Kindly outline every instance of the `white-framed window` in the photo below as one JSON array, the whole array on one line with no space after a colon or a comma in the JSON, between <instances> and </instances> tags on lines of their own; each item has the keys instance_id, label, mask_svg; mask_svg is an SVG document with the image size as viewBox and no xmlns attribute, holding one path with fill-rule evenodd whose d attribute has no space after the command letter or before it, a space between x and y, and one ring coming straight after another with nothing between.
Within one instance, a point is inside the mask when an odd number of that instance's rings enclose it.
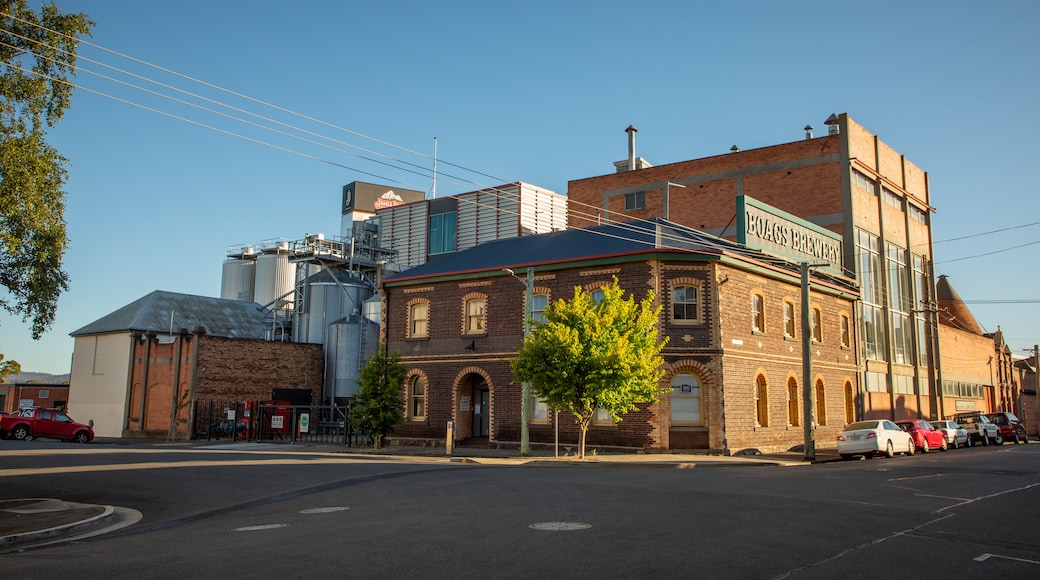
<instances>
[{"instance_id":1,"label":"white-framed window","mask_svg":"<svg viewBox=\"0 0 1040 580\"><path fill-rule=\"evenodd\" d=\"M428 327L429 305L427 301L413 303L409 307L408 338L424 338L428 337Z\"/></svg>"},{"instance_id":2,"label":"white-framed window","mask_svg":"<svg viewBox=\"0 0 1040 580\"><path fill-rule=\"evenodd\" d=\"M671 398L671 419L673 424L686 424L697 425L702 424L702 407L701 384L698 378L693 373L679 373L674 376L671 382L672 389Z\"/></svg>"},{"instance_id":3,"label":"white-framed window","mask_svg":"<svg viewBox=\"0 0 1040 580\"><path fill-rule=\"evenodd\" d=\"M605 294L603 288L597 288L590 293L593 304L600 304L604 300Z\"/></svg>"},{"instance_id":4,"label":"white-framed window","mask_svg":"<svg viewBox=\"0 0 1040 580\"><path fill-rule=\"evenodd\" d=\"M486 326L486 302L483 296L466 299L464 309L464 330L465 334L484 334Z\"/></svg>"},{"instance_id":5,"label":"white-framed window","mask_svg":"<svg viewBox=\"0 0 1040 580\"><path fill-rule=\"evenodd\" d=\"M535 294L532 296L531 315L532 318L536 323L543 324L547 321L544 313L548 304L548 294Z\"/></svg>"},{"instance_id":6,"label":"white-framed window","mask_svg":"<svg viewBox=\"0 0 1040 580\"><path fill-rule=\"evenodd\" d=\"M533 394L532 393L530 401L530 412L529 416L531 422L540 423L548 423L548 407L546 401Z\"/></svg>"},{"instance_id":7,"label":"white-framed window","mask_svg":"<svg viewBox=\"0 0 1040 580\"><path fill-rule=\"evenodd\" d=\"M625 211L631 211L645 208L645 192L643 191L625 194Z\"/></svg>"},{"instance_id":8,"label":"white-framed window","mask_svg":"<svg viewBox=\"0 0 1040 580\"><path fill-rule=\"evenodd\" d=\"M811 308L811 323L812 341L818 343L822 342L822 314L820 308Z\"/></svg>"},{"instance_id":9,"label":"white-framed window","mask_svg":"<svg viewBox=\"0 0 1040 580\"><path fill-rule=\"evenodd\" d=\"M752 296L752 328L753 332L765 333L766 328L765 321L764 302L764 298L761 294L755 293Z\"/></svg>"},{"instance_id":10,"label":"white-framed window","mask_svg":"<svg viewBox=\"0 0 1040 580\"><path fill-rule=\"evenodd\" d=\"M682 323L695 323L700 322L700 314L699 291L698 287L690 284L681 284L673 287L672 294L672 316L673 322Z\"/></svg>"},{"instance_id":11,"label":"white-framed window","mask_svg":"<svg viewBox=\"0 0 1040 580\"><path fill-rule=\"evenodd\" d=\"M841 314L840 319L841 348L850 348L851 344L851 334L850 319L847 314Z\"/></svg>"},{"instance_id":12,"label":"white-framed window","mask_svg":"<svg viewBox=\"0 0 1040 580\"><path fill-rule=\"evenodd\" d=\"M408 388L409 399L408 420L425 420L426 398L426 393L425 382L421 376L415 376L410 380Z\"/></svg>"},{"instance_id":13,"label":"white-framed window","mask_svg":"<svg viewBox=\"0 0 1040 580\"><path fill-rule=\"evenodd\" d=\"M796 338L796 321L794 304L789 301L783 301L784 323L784 333L786 338Z\"/></svg>"}]
</instances>

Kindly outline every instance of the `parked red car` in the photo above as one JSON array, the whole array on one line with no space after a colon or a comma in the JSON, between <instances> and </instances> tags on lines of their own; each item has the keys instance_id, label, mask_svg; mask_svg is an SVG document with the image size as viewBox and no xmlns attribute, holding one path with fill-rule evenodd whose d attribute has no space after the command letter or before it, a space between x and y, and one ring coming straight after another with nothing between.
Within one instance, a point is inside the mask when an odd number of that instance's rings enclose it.
<instances>
[{"instance_id":1,"label":"parked red car","mask_svg":"<svg viewBox=\"0 0 1040 580\"><path fill-rule=\"evenodd\" d=\"M29 440L35 437L44 437L53 438L80 443L89 443L94 438L93 421L86 425L75 422L64 412L56 409L34 408L24 408L13 414L0 416L0 437L18 440Z\"/></svg>"},{"instance_id":2,"label":"parked red car","mask_svg":"<svg viewBox=\"0 0 1040 580\"><path fill-rule=\"evenodd\" d=\"M1003 441L1014 441L1016 444L1029 442L1029 438L1023 423L1017 416L1009 412L986 413L986 417L992 422L997 425L1000 431Z\"/></svg>"},{"instance_id":3,"label":"parked red car","mask_svg":"<svg viewBox=\"0 0 1040 580\"><path fill-rule=\"evenodd\" d=\"M910 434L916 446L922 453L926 453L933 449L939 449L944 452L949 448L945 434L940 430L936 429L927 421L918 419L920 420L909 420L897 421L896 424L904 431Z\"/></svg>"}]
</instances>

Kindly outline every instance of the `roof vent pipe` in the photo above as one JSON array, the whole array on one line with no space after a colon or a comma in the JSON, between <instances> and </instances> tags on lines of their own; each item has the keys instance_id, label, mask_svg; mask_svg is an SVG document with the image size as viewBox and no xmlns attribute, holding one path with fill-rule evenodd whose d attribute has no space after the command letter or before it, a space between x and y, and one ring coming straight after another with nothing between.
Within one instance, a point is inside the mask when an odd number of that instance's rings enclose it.
<instances>
[{"instance_id":1,"label":"roof vent pipe","mask_svg":"<svg viewBox=\"0 0 1040 580\"><path fill-rule=\"evenodd\" d=\"M813 128L811 125L807 125L804 127L805 135L805 140L809 140L813 139Z\"/></svg>"},{"instance_id":2,"label":"roof vent pipe","mask_svg":"<svg viewBox=\"0 0 1040 580\"><path fill-rule=\"evenodd\" d=\"M840 130L838 125L839 121L837 114L832 114L825 120L825 124L828 128L828 135L835 135L839 134Z\"/></svg>"},{"instance_id":3,"label":"roof vent pipe","mask_svg":"<svg viewBox=\"0 0 1040 580\"><path fill-rule=\"evenodd\" d=\"M631 125L625 130L628 135L628 171L634 171L636 168L635 136L637 129Z\"/></svg>"}]
</instances>

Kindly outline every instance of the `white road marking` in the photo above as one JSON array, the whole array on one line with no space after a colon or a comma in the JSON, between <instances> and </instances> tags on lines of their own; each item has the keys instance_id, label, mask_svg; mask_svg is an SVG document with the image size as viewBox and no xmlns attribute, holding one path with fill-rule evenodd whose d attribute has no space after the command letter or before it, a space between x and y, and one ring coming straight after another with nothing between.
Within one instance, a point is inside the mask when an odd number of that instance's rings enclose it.
<instances>
[{"instance_id":1,"label":"white road marking","mask_svg":"<svg viewBox=\"0 0 1040 580\"><path fill-rule=\"evenodd\" d=\"M998 555L996 554L984 553L979 556L972 559L975 561L981 562L991 558L997 558L1014 561L1020 562L1040 565L1040 561Z\"/></svg>"},{"instance_id":2,"label":"white road marking","mask_svg":"<svg viewBox=\"0 0 1040 580\"><path fill-rule=\"evenodd\" d=\"M288 526L288 524L267 524L265 525L258 525L235 528L234 531L259 531L271 529L283 528Z\"/></svg>"}]
</instances>

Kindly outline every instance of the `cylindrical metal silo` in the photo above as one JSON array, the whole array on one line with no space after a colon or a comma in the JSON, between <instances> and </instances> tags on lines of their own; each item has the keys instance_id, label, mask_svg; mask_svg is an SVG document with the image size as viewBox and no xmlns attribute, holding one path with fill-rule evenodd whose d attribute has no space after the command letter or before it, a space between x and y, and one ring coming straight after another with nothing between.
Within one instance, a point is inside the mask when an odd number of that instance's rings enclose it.
<instances>
[{"instance_id":1,"label":"cylindrical metal silo","mask_svg":"<svg viewBox=\"0 0 1040 580\"><path fill-rule=\"evenodd\" d=\"M378 325L370 322L359 316L354 316L329 324L325 346L326 358L326 395L341 400L357 395L360 389L358 382L362 368L378 346Z\"/></svg>"},{"instance_id":2,"label":"cylindrical metal silo","mask_svg":"<svg viewBox=\"0 0 1040 580\"><path fill-rule=\"evenodd\" d=\"M253 302L255 271L255 264L254 260L236 259L228 259L223 264L222 273L221 298Z\"/></svg>"},{"instance_id":3,"label":"cylindrical metal silo","mask_svg":"<svg viewBox=\"0 0 1040 580\"><path fill-rule=\"evenodd\" d=\"M326 336L326 328L335 321L355 315L359 310L362 303L372 295L373 291L369 285L344 270L324 270L307 279L307 288L304 294L305 302L299 311L294 326L296 330L294 339L296 342L323 343Z\"/></svg>"},{"instance_id":4,"label":"cylindrical metal silo","mask_svg":"<svg viewBox=\"0 0 1040 580\"><path fill-rule=\"evenodd\" d=\"M295 281L295 266L290 263L288 253L262 253L257 257L255 274L254 301L262 305L270 305L273 309L282 306L291 306L293 299L293 292Z\"/></svg>"}]
</instances>

